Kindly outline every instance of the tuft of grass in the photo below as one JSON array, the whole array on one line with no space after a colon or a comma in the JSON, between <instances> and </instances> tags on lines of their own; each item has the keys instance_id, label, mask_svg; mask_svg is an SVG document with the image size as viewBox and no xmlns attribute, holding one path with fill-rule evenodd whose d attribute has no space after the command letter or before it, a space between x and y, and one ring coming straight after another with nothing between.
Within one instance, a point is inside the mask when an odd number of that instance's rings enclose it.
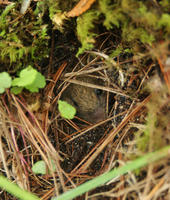
<instances>
[{"instance_id":1,"label":"tuft of grass","mask_svg":"<svg viewBox=\"0 0 170 200\"><path fill-rule=\"evenodd\" d=\"M165 157L169 154L170 146L168 146L155 152L149 153L128 163L123 166L110 171L110 172L105 173L81 185L76 188L69 191L57 197L51 199L54 200L70 200L79 196L86 192L87 192L102 185L102 184L106 183L111 180L115 178L117 178L128 173L138 169L144 166L159 160Z\"/></svg>"},{"instance_id":2,"label":"tuft of grass","mask_svg":"<svg viewBox=\"0 0 170 200\"><path fill-rule=\"evenodd\" d=\"M14 183L13 183L6 178L2 176L0 176L0 186L2 189L7 191L11 194L17 198L21 199L22 200L40 200L40 198L39 198L35 195L27 191L22 189Z\"/></svg>"}]
</instances>

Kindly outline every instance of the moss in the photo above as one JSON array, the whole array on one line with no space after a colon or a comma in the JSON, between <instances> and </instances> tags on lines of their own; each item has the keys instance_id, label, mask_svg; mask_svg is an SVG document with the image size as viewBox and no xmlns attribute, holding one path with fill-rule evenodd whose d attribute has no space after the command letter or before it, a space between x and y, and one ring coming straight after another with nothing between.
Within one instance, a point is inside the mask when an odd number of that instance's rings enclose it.
<instances>
[{"instance_id":1,"label":"moss","mask_svg":"<svg viewBox=\"0 0 170 200\"><path fill-rule=\"evenodd\" d=\"M140 40L142 43L151 45L154 40L154 36L150 34L146 33L148 32L142 28L138 28L136 29L132 26L125 26L122 31L122 37L124 41L129 42L134 42Z\"/></svg>"},{"instance_id":2,"label":"moss","mask_svg":"<svg viewBox=\"0 0 170 200\"><path fill-rule=\"evenodd\" d=\"M81 44L81 46L77 54L78 55L82 53L86 50L92 49L95 42L95 38L99 32L98 29L102 25L108 30L112 30L113 34L119 32L120 36L122 49L118 49L117 52L123 52L125 47L132 50L136 48L139 44L152 46L156 42L168 39L170 31L170 16L167 8L169 7L168 0L158 1L157 6L150 4L151 1L121 0L123 1L100 0L95 2L89 10L77 17L76 26L77 36ZM78 1L69 0L67 2L51 0L44 0L46 1L32 2L33 5L30 8L22 17L18 10L20 5L18 0L15 4L11 4L4 9L1 8L0 23L0 35L1 39L0 44L0 62L15 69L26 64L26 63L40 60L48 55L49 50L48 45L49 38L48 33L51 28L50 24L54 23L59 22L55 27L61 31L64 29L61 27L65 18L65 12L69 11Z\"/></svg>"},{"instance_id":3,"label":"moss","mask_svg":"<svg viewBox=\"0 0 170 200\"><path fill-rule=\"evenodd\" d=\"M82 45L82 46L79 50L77 54L78 55L84 52L84 50L87 50L92 48L93 47L93 43L95 42L94 37L97 35L93 32L92 31L94 28L95 27L94 22L96 20L99 18L99 14L98 11L92 10L90 10L81 16L77 18L77 33L80 41Z\"/></svg>"},{"instance_id":4,"label":"moss","mask_svg":"<svg viewBox=\"0 0 170 200\"><path fill-rule=\"evenodd\" d=\"M132 0L128 0L118 1L114 2L110 0L101 0L94 6L95 10L90 10L78 18L81 18L80 23L78 20L77 27L77 33L79 38L82 45L81 49L80 49L79 53L81 53L86 49L93 48L95 33L94 22L99 18L103 17L102 24L109 30L111 29L116 32L116 29L119 28L122 33L122 43L126 44L127 42L131 49L135 49L135 47L139 42L150 46L156 41L162 40L162 35L166 40L168 36L170 28L170 16L167 12L167 5L168 5L167 1L160 1L159 7L154 5L150 5L149 2L138 1ZM81 29L86 31L80 31L80 27ZM96 18L95 13L98 13Z\"/></svg>"},{"instance_id":5,"label":"moss","mask_svg":"<svg viewBox=\"0 0 170 200\"><path fill-rule=\"evenodd\" d=\"M45 8L45 4L38 2L36 5L36 9L27 13L23 17L18 11L19 3L11 4L5 8L5 10L1 13L0 18L0 38L1 36L0 45L0 63L15 71L19 68L26 64L39 60L48 55L48 48L43 48L48 46L48 40L49 38L47 34L47 29L48 25L44 23L43 19Z\"/></svg>"},{"instance_id":6,"label":"moss","mask_svg":"<svg viewBox=\"0 0 170 200\"><path fill-rule=\"evenodd\" d=\"M100 0L99 3L99 7L100 13L104 15L105 17L103 24L107 29L109 29L113 28L113 25L117 26L115 27L120 27L120 23L125 20L125 15L123 15L122 10L119 3L112 4L111 1L112 0L107 1L109 0Z\"/></svg>"},{"instance_id":7,"label":"moss","mask_svg":"<svg viewBox=\"0 0 170 200\"><path fill-rule=\"evenodd\" d=\"M162 8L165 12L169 12L170 8L170 4L169 0L164 0L160 1L160 6L161 4Z\"/></svg>"},{"instance_id":8,"label":"moss","mask_svg":"<svg viewBox=\"0 0 170 200\"><path fill-rule=\"evenodd\" d=\"M158 23L158 27L160 28L164 28L165 32L168 34L170 34L170 15L166 13L162 14L162 15ZM168 36L170 35L165 35Z\"/></svg>"}]
</instances>

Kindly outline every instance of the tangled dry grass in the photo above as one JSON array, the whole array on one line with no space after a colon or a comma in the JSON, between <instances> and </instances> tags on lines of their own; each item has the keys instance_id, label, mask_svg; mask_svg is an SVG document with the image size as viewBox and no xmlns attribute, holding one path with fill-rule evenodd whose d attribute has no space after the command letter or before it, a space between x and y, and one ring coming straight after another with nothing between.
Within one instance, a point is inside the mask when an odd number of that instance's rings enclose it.
<instances>
[{"instance_id":1,"label":"tangled dry grass","mask_svg":"<svg viewBox=\"0 0 170 200\"><path fill-rule=\"evenodd\" d=\"M58 195L116 167L124 165L127 161L132 160L137 157L164 147L170 143L170 129L169 125L170 113L169 95L170 81L170 72L169 67L168 54L162 58L159 57L158 62L164 70L162 81L156 71L157 65L153 62L148 62L147 55L136 58L134 56L119 62L120 68L111 67L97 55L91 57L88 52L70 72L65 72L66 62L61 66L41 94L29 97L25 95L16 96L7 91L7 93L1 96L0 103L0 130L0 165L1 173L8 177L12 181L16 182L19 186L36 194L43 199L48 199L54 195ZM132 171L125 175L121 176L94 190L83 195L80 199L143 199L147 200L152 199L168 199L170 194L170 171L168 157L153 163L137 171ZM107 91L107 101L106 110L108 114L107 119L95 124L91 124L84 122L79 123L81 119L71 120L62 119L57 109L57 101L69 82L76 84L85 84L85 86L101 89ZM105 81L105 86L82 83L72 78L81 74L85 74L99 77ZM32 167L35 162L40 160L44 160L47 166L47 171L46 175L35 175L32 171ZM10 196L3 190L0 195L2 199L16 199ZM56 170L52 171L54 163ZM168 50L163 49L162 53ZM27 100L30 98L33 103Z\"/></svg>"}]
</instances>

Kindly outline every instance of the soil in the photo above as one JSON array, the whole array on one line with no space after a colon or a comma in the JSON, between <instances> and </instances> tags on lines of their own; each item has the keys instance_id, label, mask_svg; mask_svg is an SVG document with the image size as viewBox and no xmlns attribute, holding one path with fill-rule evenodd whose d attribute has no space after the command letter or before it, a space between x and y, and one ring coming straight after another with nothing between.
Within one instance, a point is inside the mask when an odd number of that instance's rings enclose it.
<instances>
[{"instance_id":1,"label":"soil","mask_svg":"<svg viewBox=\"0 0 170 200\"><path fill-rule=\"evenodd\" d=\"M81 161L93 151L97 147L95 146L102 143L102 142L113 128L117 127L122 121L133 103L133 105L140 101L139 96L143 98L147 96L146 92L142 94L136 92L139 86L143 75L139 69L133 65L133 58L132 54L126 54L121 56L120 61L131 60L126 64L122 64L122 74L124 79L121 83L120 76L120 72L115 68L98 72L98 76L102 77L106 85L122 93L122 95L103 91L107 97L107 103L99 99L95 93L95 89L89 88L85 86L81 86L72 84L66 88L61 97L61 99L67 100L71 104L77 108L79 117L95 124L99 120L90 120L92 115L90 112L86 112L86 109L92 105L92 110L97 105L102 106L107 114L107 118L115 116L113 119L88 131L89 125L85 121L84 123L77 118L71 121L76 124L77 129L66 120L61 118L53 123L49 132L49 136L53 142L57 141L55 144L58 151L63 152L60 154L65 155L64 160L61 164L62 168L68 173L73 172L78 164L78 169L82 167ZM108 145L96 158L88 168L84 173L90 176L99 174L105 170L114 151L114 146L116 147L118 140L124 132L124 129L123 131L116 136L112 145ZM85 59L83 61L83 66L80 62L75 63L76 58L72 58L72 62L68 57L68 65L64 74L73 71L75 66L78 65L77 70L84 70L93 69L105 65L100 58L87 68L88 69L82 67L93 60L94 56L87 54ZM82 80L86 83L87 82L98 83L97 79L93 78L78 78L75 76L77 80ZM84 134L69 142L72 136L85 130L88 130ZM52 120L57 114L57 104L55 111L51 113ZM138 130L132 127L129 131L130 136L131 135ZM111 43L110 38L108 42L105 37L99 42L105 41L105 43ZM61 83L55 87L60 88L63 83L62 75L60 82ZM95 97L90 101L91 97L94 93ZM81 99L81 97L84 89L85 93ZM96 76L96 73L92 73L91 76ZM83 110L78 110L81 106ZM65 57L63 61L67 60ZM67 56L67 50L65 54ZM60 89L58 93L62 90Z\"/></svg>"}]
</instances>

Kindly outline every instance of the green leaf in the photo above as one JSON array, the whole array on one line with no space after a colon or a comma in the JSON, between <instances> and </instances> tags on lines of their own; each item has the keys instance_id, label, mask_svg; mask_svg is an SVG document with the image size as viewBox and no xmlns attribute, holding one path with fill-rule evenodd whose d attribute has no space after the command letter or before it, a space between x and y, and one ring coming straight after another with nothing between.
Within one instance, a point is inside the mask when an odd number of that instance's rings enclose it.
<instances>
[{"instance_id":1,"label":"green leaf","mask_svg":"<svg viewBox=\"0 0 170 200\"><path fill-rule=\"evenodd\" d=\"M16 184L10 181L5 177L0 175L0 188L2 188L2 189L7 191L8 192L12 195L16 197L17 198L11 198L13 199L28 200L40 200L40 198L33 194L25 190L24 190L21 188Z\"/></svg>"},{"instance_id":2,"label":"green leaf","mask_svg":"<svg viewBox=\"0 0 170 200\"><path fill-rule=\"evenodd\" d=\"M28 66L28 67L24 69L20 72L20 76L19 78L15 78L12 82L12 86L19 86L24 87L33 83L35 80L37 73L37 71L30 66Z\"/></svg>"},{"instance_id":3,"label":"green leaf","mask_svg":"<svg viewBox=\"0 0 170 200\"><path fill-rule=\"evenodd\" d=\"M76 110L73 106L69 104L65 101L59 100L58 103L58 109L62 117L68 119L73 119L76 113Z\"/></svg>"},{"instance_id":4,"label":"green leaf","mask_svg":"<svg viewBox=\"0 0 170 200\"><path fill-rule=\"evenodd\" d=\"M43 160L39 160L41 161L38 161L33 165L32 170L35 174L44 174L42 175L46 174L47 170L47 167L44 161ZM55 171L56 171L56 169L55 164L53 160L51 160L52 170Z\"/></svg>"},{"instance_id":5,"label":"green leaf","mask_svg":"<svg viewBox=\"0 0 170 200\"><path fill-rule=\"evenodd\" d=\"M23 88L24 87L16 87L18 86L11 88L11 92L16 95L22 92Z\"/></svg>"},{"instance_id":6,"label":"green leaf","mask_svg":"<svg viewBox=\"0 0 170 200\"><path fill-rule=\"evenodd\" d=\"M44 174L42 175L46 174L46 165L44 161L42 160L37 162L33 165L32 170L35 174Z\"/></svg>"},{"instance_id":7,"label":"green leaf","mask_svg":"<svg viewBox=\"0 0 170 200\"><path fill-rule=\"evenodd\" d=\"M170 146L167 146L157 151L149 153L132 161L126 163L125 162L123 166L116 168L97 177L93 178L93 179L82 184L75 188L64 193L57 197L54 197L50 200L69 200L74 199L82 194L100 186L103 184L107 183L109 181L119 177L128 173L134 170L138 169L156 161L157 161L165 157L168 157L170 149Z\"/></svg>"},{"instance_id":8,"label":"green leaf","mask_svg":"<svg viewBox=\"0 0 170 200\"><path fill-rule=\"evenodd\" d=\"M0 74L0 94L2 94L5 90L5 89L10 87L11 85L12 80L8 73L7 72L3 72L1 73Z\"/></svg>"},{"instance_id":9,"label":"green leaf","mask_svg":"<svg viewBox=\"0 0 170 200\"><path fill-rule=\"evenodd\" d=\"M15 78L12 82L12 86L15 86L23 88L23 87L27 89L31 92L38 92L39 88L44 88L46 84L45 77L39 72L35 69L30 66L28 66L28 67L22 70L19 75L19 78ZM13 91L15 94L18 93L19 89L20 88L16 89L17 88L13 89Z\"/></svg>"},{"instance_id":10,"label":"green leaf","mask_svg":"<svg viewBox=\"0 0 170 200\"><path fill-rule=\"evenodd\" d=\"M39 87L40 88L44 88L46 84L45 79L46 78L42 75L40 74L42 73L37 72L36 77L33 83L27 86L25 86L25 88L32 92L38 92Z\"/></svg>"}]
</instances>

